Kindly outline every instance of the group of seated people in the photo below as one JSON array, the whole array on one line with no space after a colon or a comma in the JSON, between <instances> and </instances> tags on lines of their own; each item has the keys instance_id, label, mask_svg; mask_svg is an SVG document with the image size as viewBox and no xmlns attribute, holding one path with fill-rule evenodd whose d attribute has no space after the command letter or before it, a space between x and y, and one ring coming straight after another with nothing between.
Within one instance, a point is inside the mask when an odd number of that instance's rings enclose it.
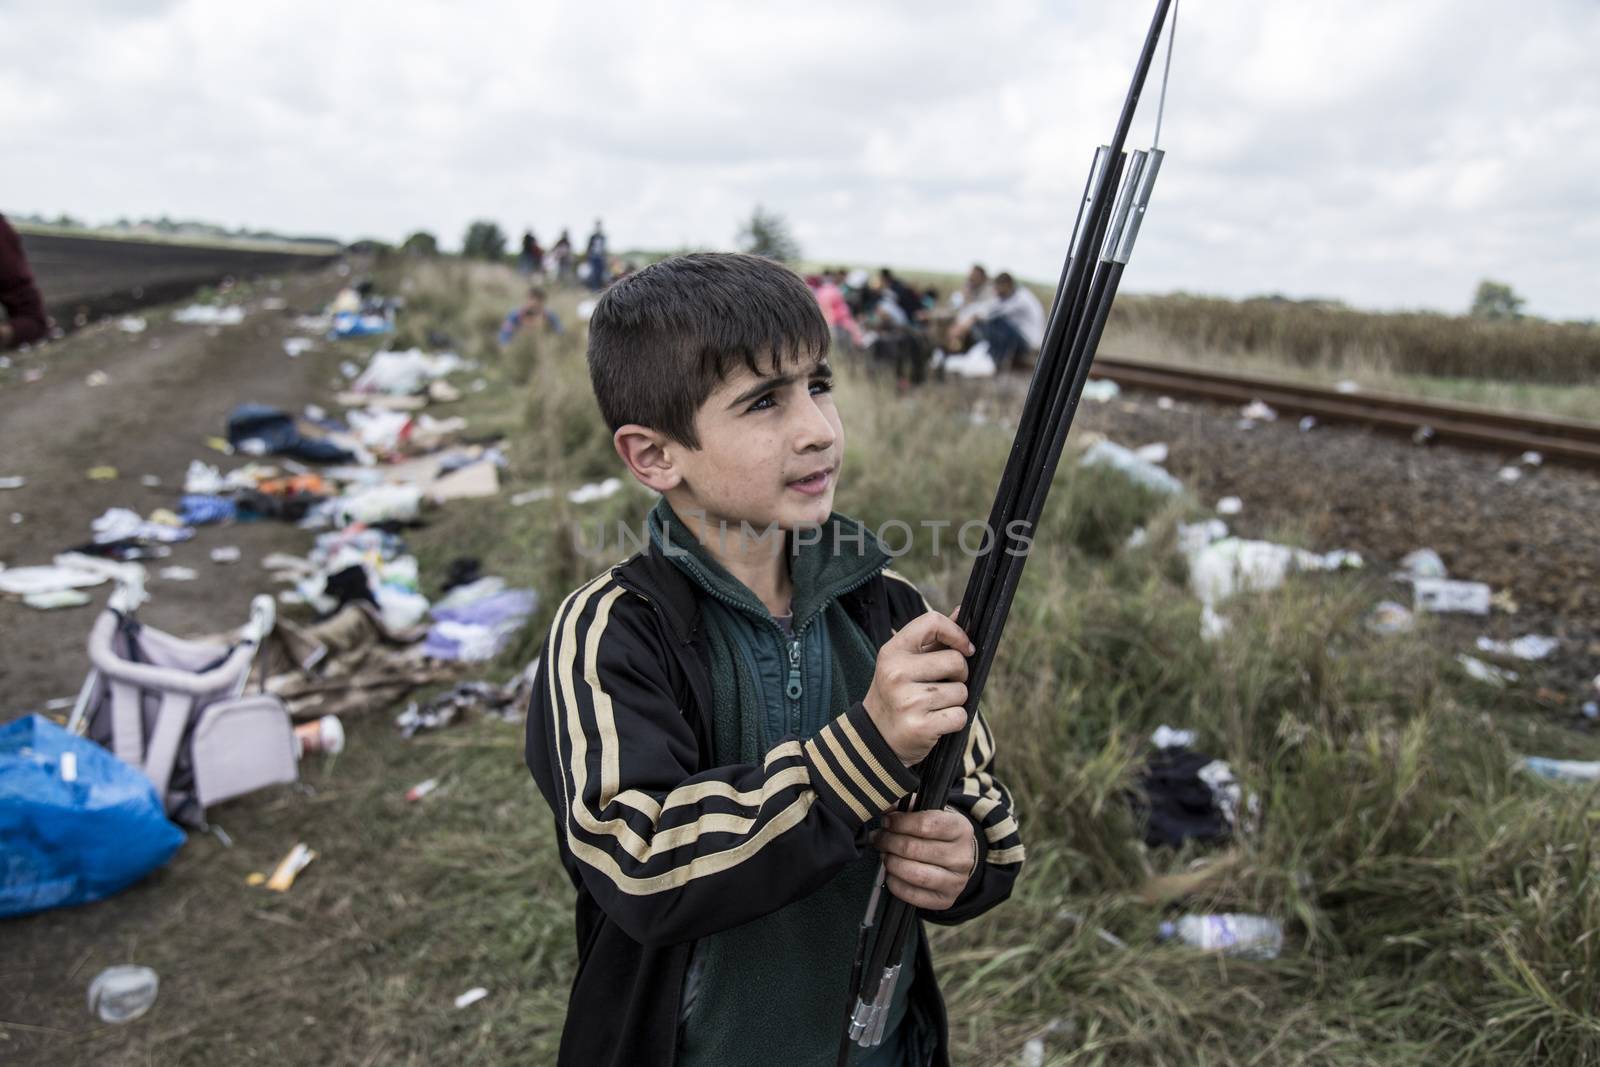
<instances>
[{"instance_id":1,"label":"group of seated people","mask_svg":"<svg viewBox=\"0 0 1600 1067\"><path fill-rule=\"evenodd\" d=\"M871 279L865 271L826 270L807 278L839 346L866 352L870 369L891 370L898 387L905 390L926 380L929 371L985 376L1001 371L1030 368L1044 338L1046 312L1035 294L1004 271L992 280L983 266L974 264L962 286L943 305L935 288L919 290L884 267Z\"/></svg>"}]
</instances>

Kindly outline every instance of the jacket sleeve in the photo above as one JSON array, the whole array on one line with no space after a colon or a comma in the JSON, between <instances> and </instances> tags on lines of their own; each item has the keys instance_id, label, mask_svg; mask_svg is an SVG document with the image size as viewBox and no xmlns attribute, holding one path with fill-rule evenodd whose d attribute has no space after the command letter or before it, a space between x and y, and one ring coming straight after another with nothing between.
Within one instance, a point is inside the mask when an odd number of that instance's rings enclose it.
<instances>
[{"instance_id":1,"label":"jacket sleeve","mask_svg":"<svg viewBox=\"0 0 1600 1067\"><path fill-rule=\"evenodd\" d=\"M813 892L859 854L862 828L914 789L917 777L901 765L858 703L809 740L784 739L755 763L697 770L697 740L671 685L668 638L647 601L616 583L609 572L578 590L557 611L537 674L528 720L527 763L552 809L569 863L602 910L636 941L649 946L679 943L742 924Z\"/></svg>"},{"instance_id":2,"label":"jacket sleeve","mask_svg":"<svg viewBox=\"0 0 1600 1067\"><path fill-rule=\"evenodd\" d=\"M31 274L19 236L4 218L0 216L0 301L13 332L12 344L18 346L39 340L48 332L49 322L43 300Z\"/></svg>"},{"instance_id":3,"label":"jacket sleeve","mask_svg":"<svg viewBox=\"0 0 1600 1067\"><path fill-rule=\"evenodd\" d=\"M981 707L974 718L963 757L962 776L956 780L947 796L946 805L964 814L974 824L979 853L977 867L966 888L951 907L942 911L918 910L921 917L940 924L955 924L977 917L1008 898L1026 856L1011 795L994 773L995 742ZM918 588L905 577L889 569L885 575L892 625L897 629L930 609Z\"/></svg>"}]
</instances>

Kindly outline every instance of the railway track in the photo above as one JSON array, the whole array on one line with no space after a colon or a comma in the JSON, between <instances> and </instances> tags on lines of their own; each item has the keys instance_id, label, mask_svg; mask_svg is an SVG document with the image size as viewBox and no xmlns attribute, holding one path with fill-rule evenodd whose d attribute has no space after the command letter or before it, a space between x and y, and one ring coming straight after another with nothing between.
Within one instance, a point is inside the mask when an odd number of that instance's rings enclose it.
<instances>
[{"instance_id":1,"label":"railway track","mask_svg":"<svg viewBox=\"0 0 1600 1067\"><path fill-rule=\"evenodd\" d=\"M1600 468L1600 423L1523 414L1462 404L1427 401L1412 397L1364 391L1351 392L1258 376L1106 356L1095 359L1090 376L1116 381L1120 386L1244 405L1256 399L1281 412L1315 416L1319 421L1355 423L1383 430L1480 447L1519 452L1536 451L1546 457Z\"/></svg>"}]
</instances>

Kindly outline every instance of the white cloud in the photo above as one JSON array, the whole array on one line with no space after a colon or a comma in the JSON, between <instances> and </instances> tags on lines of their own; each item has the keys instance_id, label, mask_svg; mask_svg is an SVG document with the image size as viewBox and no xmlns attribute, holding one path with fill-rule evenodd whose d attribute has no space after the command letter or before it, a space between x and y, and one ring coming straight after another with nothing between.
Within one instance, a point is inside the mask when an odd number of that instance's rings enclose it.
<instances>
[{"instance_id":1,"label":"white cloud","mask_svg":"<svg viewBox=\"0 0 1600 1067\"><path fill-rule=\"evenodd\" d=\"M971 261L1054 278L1093 147L1110 133L1150 5L1074 2L984 6L717 3L591 6L515 3L404 7L391 3L222 5L191 1L138 7L116 3L0 4L12 47L0 72L3 207L100 218L161 213L348 237L430 228L452 243L475 216L550 238L564 224L580 235L598 214L623 247L726 246L755 202L786 214L814 257L961 269ZM1162 141L1169 154L1127 288L1336 296L1367 306L1462 307L1480 276L1508 279L1543 314L1594 317L1599 174L1600 10L1583 0L1533 0L1513 10L1485 0L1260 5L1239 0L1184 3ZM1158 82L1153 78L1132 140L1150 137Z\"/></svg>"}]
</instances>

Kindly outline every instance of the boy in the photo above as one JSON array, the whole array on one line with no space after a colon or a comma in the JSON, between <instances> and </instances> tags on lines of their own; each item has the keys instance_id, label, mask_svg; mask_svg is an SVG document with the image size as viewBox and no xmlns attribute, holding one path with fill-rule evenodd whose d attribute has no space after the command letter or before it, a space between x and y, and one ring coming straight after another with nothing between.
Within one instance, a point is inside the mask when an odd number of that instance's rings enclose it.
<instances>
[{"instance_id":1,"label":"boy","mask_svg":"<svg viewBox=\"0 0 1600 1067\"><path fill-rule=\"evenodd\" d=\"M635 478L663 496L649 515L649 547L569 595L551 624L528 718L527 763L555 815L563 863L577 890L579 962L561 1046L562 1065L786 1066L836 1063L857 932L883 859L887 888L934 922L963 922L1007 898L1024 856L1008 792L988 773L995 745L981 715L972 728L963 773L942 812L893 812L918 784L914 768L939 737L965 724L967 635L948 617L929 611L914 586L885 567L889 557L866 529L831 509L845 447L827 368L828 327L803 281L783 267L751 255L705 254L667 259L615 284L600 300L589 326L590 377L617 451ZM907 951L883 1045L855 1052L851 1062L897 1067L947 1063L945 1015L921 928Z\"/></svg>"},{"instance_id":2,"label":"boy","mask_svg":"<svg viewBox=\"0 0 1600 1067\"><path fill-rule=\"evenodd\" d=\"M559 317L547 307L547 295L541 286L531 286L524 304L508 313L499 331L498 342L503 347L510 344L521 331L537 335L550 334L560 335L563 331Z\"/></svg>"}]
</instances>

